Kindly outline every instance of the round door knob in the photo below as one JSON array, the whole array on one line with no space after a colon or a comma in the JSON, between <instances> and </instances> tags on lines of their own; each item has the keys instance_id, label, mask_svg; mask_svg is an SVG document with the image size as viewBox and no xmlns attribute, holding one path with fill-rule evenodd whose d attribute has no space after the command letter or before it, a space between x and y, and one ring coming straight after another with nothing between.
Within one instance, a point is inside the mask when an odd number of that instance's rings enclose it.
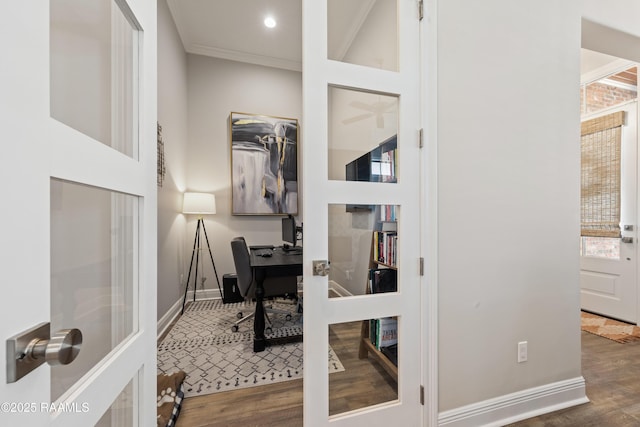
<instances>
[{"instance_id":1,"label":"round door knob","mask_svg":"<svg viewBox=\"0 0 640 427\"><path fill-rule=\"evenodd\" d=\"M28 345L26 353L34 359L44 358L51 366L66 365L72 362L78 355L83 340L81 330L73 328L61 330L55 333L49 340L43 339L35 339Z\"/></svg>"},{"instance_id":2,"label":"round door knob","mask_svg":"<svg viewBox=\"0 0 640 427\"><path fill-rule=\"evenodd\" d=\"M329 274L330 270L330 266L328 261L326 260L314 260L313 263L313 275L316 276L326 276Z\"/></svg>"}]
</instances>

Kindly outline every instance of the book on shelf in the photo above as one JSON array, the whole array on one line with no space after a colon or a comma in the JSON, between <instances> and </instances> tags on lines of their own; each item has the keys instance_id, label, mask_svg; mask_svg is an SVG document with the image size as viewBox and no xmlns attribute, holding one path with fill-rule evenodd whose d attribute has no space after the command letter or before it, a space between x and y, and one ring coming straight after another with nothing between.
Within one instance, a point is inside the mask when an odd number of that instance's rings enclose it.
<instances>
[{"instance_id":1,"label":"book on shelf","mask_svg":"<svg viewBox=\"0 0 640 427\"><path fill-rule=\"evenodd\" d=\"M378 293L393 292L397 292L397 270L393 269L384 268L382 269L373 269L369 270L369 292L373 294Z\"/></svg>"},{"instance_id":2,"label":"book on shelf","mask_svg":"<svg viewBox=\"0 0 640 427\"><path fill-rule=\"evenodd\" d=\"M369 336L370 340L373 345L373 346L377 348L377 323L378 319L370 319L369 322Z\"/></svg>"},{"instance_id":3,"label":"book on shelf","mask_svg":"<svg viewBox=\"0 0 640 427\"><path fill-rule=\"evenodd\" d=\"M381 350L386 347L397 345L397 319L393 317L370 319L369 324L370 332L369 337L371 342L376 349Z\"/></svg>"},{"instance_id":4,"label":"book on shelf","mask_svg":"<svg viewBox=\"0 0 640 427\"><path fill-rule=\"evenodd\" d=\"M380 177L382 182L396 182L397 166L397 149L391 149L386 151L382 151L380 157Z\"/></svg>"},{"instance_id":5,"label":"book on shelf","mask_svg":"<svg viewBox=\"0 0 640 427\"><path fill-rule=\"evenodd\" d=\"M385 221L392 222L393 222L397 220L396 216L397 206L395 205L384 205L380 206L380 213L379 220L385 222Z\"/></svg>"},{"instance_id":6,"label":"book on shelf","mask_svg":"<svg viewBox=\"0 0 640 427\"><path fill-rule=\"evenodd\" d=\"M397 366L397 343L386 347L381 347L380 351L396 366Z\"/></svg>"},{"instance_id":7,"label":"book on shelf","mask_svg":"<svg viewBox=\"0 0 640 427\"><path fill-rule=\"evenodd\" d=\"M373 237L374 242L373 251L374 261L383 263L391 266L395 266L397 261L397 232L393 231L375 231Z\"/></svg>"}]
</instances>

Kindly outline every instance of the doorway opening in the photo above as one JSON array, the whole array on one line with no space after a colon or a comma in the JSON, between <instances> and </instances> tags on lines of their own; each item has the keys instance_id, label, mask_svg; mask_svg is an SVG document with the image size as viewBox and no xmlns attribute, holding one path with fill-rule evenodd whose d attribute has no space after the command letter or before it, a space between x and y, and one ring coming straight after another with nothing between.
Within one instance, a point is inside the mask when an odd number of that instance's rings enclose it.
<instances>
[{"instance_id":1,"label":"doorway opening","mask_svg":"<svg viewBox=\"0 0 640 427\"><path fill-rule=\"evenodd\" d=\"M637 280L637 222L638 178L637 171L638 157L637 64L601 53L582 49L581 110L582 127L581 138L581 221L580 260L581 306L583 310L632 323L638 323Z\"/></svg>"}]
</instances>

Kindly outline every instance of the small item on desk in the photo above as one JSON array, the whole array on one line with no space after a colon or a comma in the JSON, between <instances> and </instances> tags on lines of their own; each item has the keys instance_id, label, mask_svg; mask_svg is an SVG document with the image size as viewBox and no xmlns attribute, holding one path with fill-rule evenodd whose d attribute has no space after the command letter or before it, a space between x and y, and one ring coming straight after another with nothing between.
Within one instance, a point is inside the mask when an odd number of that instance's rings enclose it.
<instances>
[{"instance_id":1,"label":"small item on desk","mask_svg":"<svg viewBox=\"0 0 640 427\"><path fill-rule=\"evenodd\" d=\"M260 249L255 252L256 256L265 257L270 257L274 254L273 253L271 249Z\"/></svg>"},{"instance_id":2,"label":"small item on desk","mask_svg":"<svg viewBox=\"0 0 640 427\"><path fill-rule=\"evenodd\" d=\"M266 249L270 249L270 250L274 249L274 246L272 245L254 245L250 246L250 249L255 250Z\"/></svg>"}]
</instances>

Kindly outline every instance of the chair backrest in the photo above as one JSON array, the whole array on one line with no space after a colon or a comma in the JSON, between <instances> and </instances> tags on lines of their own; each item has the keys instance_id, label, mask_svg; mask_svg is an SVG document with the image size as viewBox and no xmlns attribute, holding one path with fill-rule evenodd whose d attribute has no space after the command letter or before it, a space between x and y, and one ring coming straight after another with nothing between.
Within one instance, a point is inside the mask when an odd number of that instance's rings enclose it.
<instances>
[{"instance_id":1,"label":"chair backrest","mask_svg":"<svg viewBox=\"0 0 640 427\"><path fill-rule=\"evenodd\" d=\"M253 287L253 275L250 262L250 254L244 238L242 237L236 237L231 240L231 246L237 277L238 287L243 297L249 296Z\"/></svg>"}]
</instances>

